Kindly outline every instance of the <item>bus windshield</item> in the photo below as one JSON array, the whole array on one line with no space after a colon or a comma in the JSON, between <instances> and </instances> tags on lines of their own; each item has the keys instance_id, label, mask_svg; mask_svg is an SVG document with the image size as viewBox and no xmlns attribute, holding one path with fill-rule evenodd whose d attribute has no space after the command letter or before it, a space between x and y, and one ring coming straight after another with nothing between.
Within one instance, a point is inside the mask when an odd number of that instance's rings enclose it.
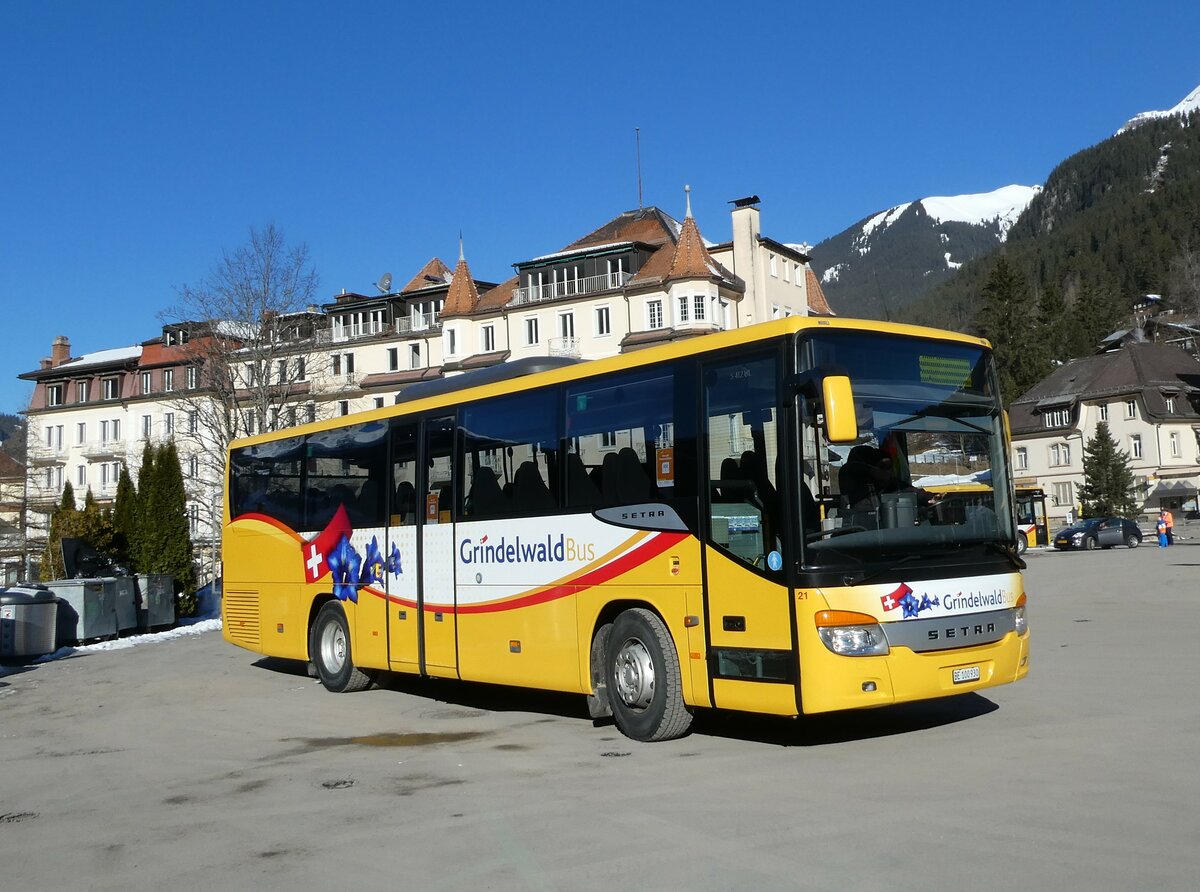
<instances>
[{"instance_id":1,"label":"bus windshield","mask_svg":"<svg viewBox=\"0 0 1200 892\"><path fill-rule=\"evenodd\" d=\"M824 332L817 336L798 339L798 369L850 376L859 435L853 443L830 444L818 419L819 407L802 397L802 479L818 506L817 516L805 526L806 561L813 566L842 566L923 554L932 556L967 545L1012 544L1015 540L1000 407L990 353L973 345L855 332ZM990 500L946 499L944 489L952 485L970 485L993 492Z\"/></svg>"}]
</instances>

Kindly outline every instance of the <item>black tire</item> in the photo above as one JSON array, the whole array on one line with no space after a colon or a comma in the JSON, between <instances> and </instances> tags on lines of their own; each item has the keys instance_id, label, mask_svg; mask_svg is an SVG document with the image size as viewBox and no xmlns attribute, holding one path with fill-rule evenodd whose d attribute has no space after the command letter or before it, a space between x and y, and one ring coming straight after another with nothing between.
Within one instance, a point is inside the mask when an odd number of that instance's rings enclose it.
<instances>
[{"instance_id":1,"label":"black tire","mask_svg":"<svg viewBox=\"0 0 1200 892\"><path fill-rule=\"evenodd\" d=\"M1131 533L1126 535L1125 543L1128 548L1137 548L1141 540L1135 535Z\"/></svg>"},{"instance_id":2,"label":"black tire","mask_svg":"<svg viewBox=\"0 0 1200 892\"><path fill-rule=\"evenodd\" d=\"M335 693L351 693L366 689L371 683L371 677L355 667L353 663L348 625L344 611L338 601L329 601L322 606L311 629L309 647L310 658L316 668L317 677L326 689Z\"/></svg>"},{"instance_id":3,"label":"black tire","mask_svg":"<svg viewBox=\"0 0 1200 892\"><path fill-rule=\"evenodd\" d=\"M1084 548L1087 550L1095 550L1098 544L1097 538L1090 536L1084 538Z\"/></svg>"},{"instance_id":4,"label":"black tire","mask_svg":"<svg viewBox=\"0 0 1200 892\"><path fill-rule=\"evenodd\" d=\"M1017 551L1018 555L1024 555L1028 549L1028 539L1024 533L1018 533L1017 542Z\"/></svg>"},{"instance_id":5,"label":"black tire","mask_svg":"<svg viewBox=\"0 0 1200 892\"><path fill-rule=\"evenodd\" d=\"M608 638L605 658L608 700L618 729L634 740L649 742L673 739L685 735L694 717L683 701L679 658L672 639L662 620L648 609L635 608L623 612L616 618Z\"/></svg>"}]
</instances>

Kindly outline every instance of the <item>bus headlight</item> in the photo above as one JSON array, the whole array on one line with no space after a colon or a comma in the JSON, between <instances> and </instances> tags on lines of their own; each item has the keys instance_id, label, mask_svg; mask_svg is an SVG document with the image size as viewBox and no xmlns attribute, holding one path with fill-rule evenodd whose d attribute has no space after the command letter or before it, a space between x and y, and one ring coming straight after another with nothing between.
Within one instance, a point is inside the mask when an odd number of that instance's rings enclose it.
<instances>
[{"instance_id":1,"label":"bus headlight","mask_svg":"<svg viewBox=\"0 0 1200 892\"><path fill-rule=\"evenodd\" d=\"M814 616L818 634L827 648L835 654L851 656L885 655L889 653L889 648L881 626L874 618L866 614L846 611L821 611Z\"/></svg>"},{"instance_id":2,"label":"bus headlight","mask_svg":"<svg viewBox=\"0 0 1200 892\"><path fill-rule=\"evenodd\" d=\"M1026 596L1023 592L1018 599L1014 610L1015 630L1018 635L1024 635L1028 629L1028 625L1026 613Z\"/></svg>"}]
</instances>

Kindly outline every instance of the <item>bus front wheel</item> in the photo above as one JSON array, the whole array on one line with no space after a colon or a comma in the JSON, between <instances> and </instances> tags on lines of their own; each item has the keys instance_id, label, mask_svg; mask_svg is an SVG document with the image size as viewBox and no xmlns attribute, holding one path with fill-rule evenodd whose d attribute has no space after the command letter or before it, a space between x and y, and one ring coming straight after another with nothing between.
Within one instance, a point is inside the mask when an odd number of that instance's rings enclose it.
<instances>
[{"instance_id":1,"label":"bus front wheel","mask_svg":"<svg viewBox=\"0 0 1200 892\"><path fill-rule=\"evenodd\" d=\"M347 619L341 605L336 601L329 601L323 605L318 613L310 634L310 659L314 663L318 679L328 691L339 693L357 692L366 688L371 684L371 678L353 665Z\"/></svg>"},{"instance_id":2,"label":"bus front wheel","mask_svg":"<svg viewBox=\"0 0 1200 892\"><path fill-rule=\"evenodd\" d=\"M606 661L607 693L615 724L627 737L644 742L674 739L686 733L693 717L683 700L679 658L670 634L662 620L649 609L635 608L623 612L616 619L608 636Z\"/></svg>"}]
</instances>

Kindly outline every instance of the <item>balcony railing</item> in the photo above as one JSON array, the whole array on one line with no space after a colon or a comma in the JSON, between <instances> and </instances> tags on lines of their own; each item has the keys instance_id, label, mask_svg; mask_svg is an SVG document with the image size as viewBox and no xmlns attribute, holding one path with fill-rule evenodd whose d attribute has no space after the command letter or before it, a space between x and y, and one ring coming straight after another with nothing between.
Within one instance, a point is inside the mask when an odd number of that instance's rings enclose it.
<instances>
[{"instance_id":1,"label":"balcony railing","mask_svg":"<svg viewBox=\"0 0 1200 892\"><path fill-rule=\"evenodd\" d=\"M96 459L113 458L125 456L127 452L127 444L122 440L113 440L86 444L81 451L84 457L90 459Z\"/></svg>"},{"instance_id":2,"label":"balcony railing","mask_svg":"<svg viewBox=\"0 0 1200 892\"><path fill-rule=\"evenodd\" d=\"M624 286L632 277L632 273L621 272L516 288L514 292L513 305L521 305L617 289Z\"/></svg>"},{"instance_id":3,"label":"balcony railing","mask_svg":"<svg viewBox=\"0 0 1200 892\"><path fill-rule=\"evenodd\" d=\"M28 452L30 463L34 465L49 465L65 463L67 451L64 446L50 446L39 442L30 445Z\"/></svg>"},{"instance_id":4,"label":"balcony railing","mask_svg":"<svg viewBox=\"0 0 1200 892\"><path fill-rule=\"evenodd\" d=\"M442 323L439 314L435 311L424 313L418 313L396 319L394 323L394 329L397 334L408 334L439 329Z\"/></svg>"},{"instance_id":5,"label":"balcony railing","mask_svg":"<svg viewBox=\"0 0 1200 892\"><path fill-rule=\"evenodd\" d=\"M580 349L580 339L573 337L561 337L548 339L549 355L580 358L581 354Z\"/></svg>"}]
</instances>

